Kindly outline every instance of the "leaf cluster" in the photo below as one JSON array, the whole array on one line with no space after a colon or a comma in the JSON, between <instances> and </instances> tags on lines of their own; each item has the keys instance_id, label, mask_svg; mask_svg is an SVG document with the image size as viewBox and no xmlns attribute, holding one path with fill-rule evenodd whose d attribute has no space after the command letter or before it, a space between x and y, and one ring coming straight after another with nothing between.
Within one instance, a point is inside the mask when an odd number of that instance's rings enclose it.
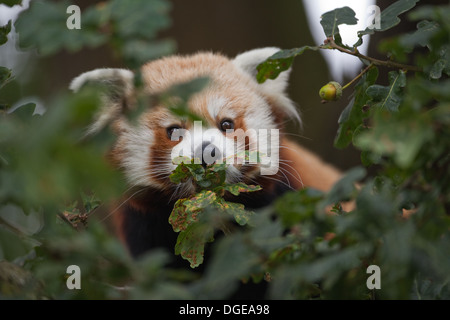
<instances>
[{"instance_id":1,"label":"leaf cluster","mask_svg":"<svg viewBox=\"0 0 450 320\"><path fill-rule=\"evenodd\" d=\"M193 268L199 266L203 261L205 243L213 241L216 225L209 223L205 223L205 215L210 213L214 215L214 219L221 219L224 214L231 215L239 225L246 225L250 217L253 212L245 210L244 205L238 203L227 201L223 198L227 191L237 197L241 193L258 191L261 190L261 186L249 185L241 182L233 184L226 183L226 164L214 164L210 165L205 168L202 164L196 163L195 159L173 159L178 165L170 177L171 181L177 184L184 183L188 181L193 183L197 192L191 197L177 200L173 210L169 218L169 222L172 226L174 231L179 233L175 249L175 254L180 254L184 259L188 260ZM225 225L220 221L220 228L224 231Z\"/></svg>"},{"instance_id":2,"label":"leaf cluster","mask_svg":"<svg viewBox=\"0 0 450 320\"><path fill-rule=\"evenodd\" d=\"M171 53L176 47L171 39L157 39L158 32L169 27L171 23L168 14L171 6L167 1L159 0L140 0L129 2L125 2L118 0L113 0L90 6L81 13L81 29L69 29L65 24L70 15L66 12L70 3L66 1L31 1L29 10L22 12L15 24L16 29L19 35L19 45L23 48L36 48L40 54L45 56L52 55L62 50L66 50L72 53L84 48L95 48L105 45L110 45L113 51L131 67L136 68L149 60Z\"/></svg>"},{"instance_id":3,"label":"leaf cluster","mask_svg":"<svg viewBox=\"0 0 450 320\"><path fill-rule=\"evenodd\" d=\"M291 292L304 297L307 292L298 289L319 285L322 298L399 298L434 299L449 298L448 258L442 253L448 250L450 201L449 120L450 109L449 88L448 49L450 34L446 17L450 13L449 6L423 6L410 12L418 1L398 0L381 13L381 28L358 31L359 41L352 46L343 44L339 35L339 25L354 24L356 17L350 8L338 8L320 17L326 38L324 44L313 49L332 49L358 57L367 67L358 77L348 104L341 114L335 144L339 148L344 148L351 144L361 151L362 165L378 167L376 176L357 173L358 179L364 179L364 185L346 196L334 198L332 194L345 185L346 176L324 197L341 203L350 199L355 204L351 211L343 210L343 206L335 205L333 211L337 216L326 217L310 227L308 218L298 226L306 234L312 233L317 242L321 234L332 231L334 235L330 241L320 241L306 249L299 249L299 256L311 258L290 266L283 266L283 272L274 276L274 293L281 294L288 282L292 283ZM417 22L417 30L383 40L379 47L389 59L382 61L363 56L356 50L365 35L388 30L400 22L400 15L410 11L406 17ZM271 67L280 62L292 62L294 57L310 47L280 51L259 66L259 79L263 80L277 70ZM369 292L365 286L365 266L375 264L381 267L382 290ZM388 73L387 85L378 84L378 69L383 67L394 69ZM323 221L330 223L319 233L314 233ZM322 205L315 210L305 211L316 217ZM283 215L289 212L283 205L277 209ZM289 207L300 206L301 200L297 198ZM403 65L404 61L413 61L415 65ZM302 238L302 247L309 242Z\"/></svg>"}]
</instances>

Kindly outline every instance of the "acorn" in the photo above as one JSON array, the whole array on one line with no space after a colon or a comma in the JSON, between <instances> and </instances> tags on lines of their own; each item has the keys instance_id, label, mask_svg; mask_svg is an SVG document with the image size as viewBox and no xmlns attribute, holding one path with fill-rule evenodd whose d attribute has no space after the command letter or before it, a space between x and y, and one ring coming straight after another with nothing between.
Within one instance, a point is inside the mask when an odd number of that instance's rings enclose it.
<instances>
[{"instance_id":1,"label":"acorn","mask_svg":"<svg viewBox=\"0 0 450 320\"><path fill-rule=\"evenodd\" d=\"M319 92L319 96L323 99L322 102L333 101L339 100L341 98L342 94L342 88L341 84L335 81L331 81L321 88Z\"/></svg>"}]
</instances>

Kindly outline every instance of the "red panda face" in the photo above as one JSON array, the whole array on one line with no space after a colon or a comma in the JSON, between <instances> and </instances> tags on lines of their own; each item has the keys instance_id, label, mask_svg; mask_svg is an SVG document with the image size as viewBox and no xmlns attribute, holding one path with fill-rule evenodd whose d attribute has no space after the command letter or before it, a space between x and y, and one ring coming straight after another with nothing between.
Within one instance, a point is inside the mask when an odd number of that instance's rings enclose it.
<instances>
[{"instance_id":1,"label":"red panda face","mask_svg":"<svg viewBox=\"0 0 450 320\"><path fill-rule=\"evenodd\" d=\"M275 174L277 170L279 130L284 116L298 117L294 106L284 93L287 82L287 73L275 80L269 80L261 85L255 81L256 66L278 50L274 48L265 48L244 53L231 60L223 56L209 53L202 53L185 57L174 56L154 61L143 66L141 70L145 93L151 95L162 93L174 85L207 76L210 80L206 88L192 96L187 103L190 110L204 121L194 122L178 117L169 110L167 105L149 106L149 110L142 113L136 125L132 125L119 113L120 104L129 101L131 72L126 70L102 69L104 78L100 77L101 71L97 70L82 75L73 81L71 88L76 90L87 80L95 79L106 82L111 77L120 78L124 81L123 101L105 100L105 104L90 131L96 131L106 119L112 122L118 133L118 139L111 153L113 160L123 171L131 187L152 187L174 193L174 197L187 196L195 191L191 181L177 186L171 182L169 176L176 167L173 161L179 155L200 161L204 166L215 163L227 163L227 182L250 181L260 174ZM243 163L238 154L246 150L261 153L267 163Z\"/></svg>"}]
</instances>

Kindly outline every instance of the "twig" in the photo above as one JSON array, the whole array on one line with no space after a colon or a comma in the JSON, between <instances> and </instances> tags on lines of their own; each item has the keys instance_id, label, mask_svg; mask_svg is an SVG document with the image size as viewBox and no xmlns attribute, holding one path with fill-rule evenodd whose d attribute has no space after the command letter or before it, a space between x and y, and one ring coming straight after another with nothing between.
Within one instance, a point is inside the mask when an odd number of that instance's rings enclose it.
<instances>
[{"instance_id":1,"label":"twig","mask_svg":"<svg viewBox=\"0 0 450 320\"><path fill-rule=\"evenodd\" d=\"M63 221L69 225L74 229L78 231L78 230L74 224L63 214L63 213L59 212L57 214L61 219Z\"/></svg>"},{"instance_id":2,"label":"twig","mask_svg":"<svg viewBox=\"0 0 450 320\"><path fill-rule=\"evenodd\" d=\"M358 58L370 61L373 65L389 67L390 68L394 68L412 71L419 72L423 72L422 68L416 66L403 64L393 61L389 60L385 60L385 61L366 56L360 53L356 48L352 51L340 46L335 43L334 39L328 38L325 42L325 44L320 46L320 48L325 49L335 49L341 52L346 53L350 55L358 57Z\"/></svg>"},{"instance_id":3,"label":"twig","mask_svg":"<svg viewBox=\"0 0 450 320\"><path fill-rule=\"evenodd\" d=\"M0 218L0 224L4 226L10 230L22 236L25 236L24 232L23 232L19 229L12 225L6 220L1 217Z\"/></svg>"},{"instance_id":4,"label":"twig","mask_svg":"<svg viewBox=\"0 0 450 320\"><path fill-rule=\"evenodd\" d=\"M342 90L346 89L348 87L352 84L368 71L369 71L369 69L373 67L374 64L372 63L368 66L359 74L352 80L348 83L342 87Z\"/></svg>"}]
</instances>

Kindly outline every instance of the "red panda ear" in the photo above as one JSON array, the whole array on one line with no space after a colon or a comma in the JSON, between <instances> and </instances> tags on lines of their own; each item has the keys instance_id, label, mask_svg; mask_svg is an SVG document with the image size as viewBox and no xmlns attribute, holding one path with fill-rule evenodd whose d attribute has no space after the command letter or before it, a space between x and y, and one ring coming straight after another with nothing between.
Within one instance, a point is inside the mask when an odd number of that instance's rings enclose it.
<instances>
[{"instance_id":1,"label":"red panda ear","mask_svg":"<svg viewBox=\"0 0 450 320\"><path fill-rule=\"evenodd\" d=\"M297 109L292 101L288 97L285 91L288 85L289 76L291 69L283 72L274 80L269 79L258 85L264 95L266 95L269 100L275 104L276 112L277 114L281 113L288 117L293 118L300 122L300 117ZM237 55L233 62L234 65L249 75L256 83L257 67L258 65L266 60L281 49L274 47L267 47L251 50Z\"/></svg>"},{"instance_id":2,"label":"red panda ear","mask_svg":"<svg viewBox=\"0 0 450 320\"><path fill-rule=\"evenodd\" d=\"M72 91L77 92L86 84L91 83L103 85L106 89L102 95L102 104L91 126L88 128L87 135L94 134L98 132L120 116L124 108L130 108L134 94L134 74L130 70L122 69L105 68L103 69L97 69L86 72L73 79L69 87Z\"/></svg>"}]
</instances>

